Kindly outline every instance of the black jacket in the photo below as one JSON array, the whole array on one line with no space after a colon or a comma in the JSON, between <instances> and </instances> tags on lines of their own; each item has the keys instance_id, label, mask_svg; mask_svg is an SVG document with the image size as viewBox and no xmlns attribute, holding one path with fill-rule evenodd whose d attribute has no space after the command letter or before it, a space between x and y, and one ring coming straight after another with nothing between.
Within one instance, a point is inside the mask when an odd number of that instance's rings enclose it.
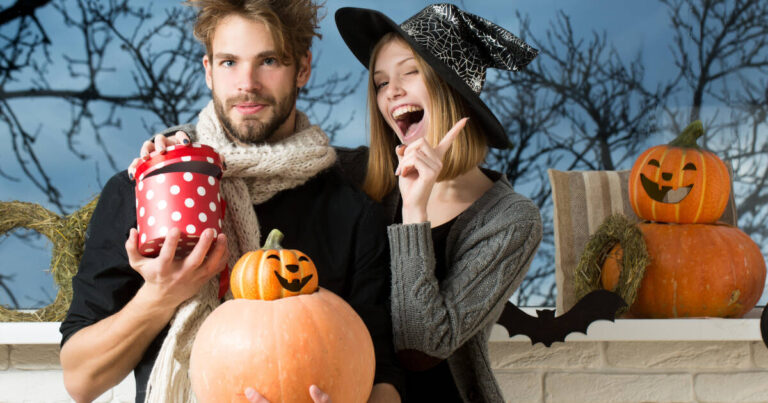
<instances>
[{"instance_id":1,"label":"black jacket","mask_svg":"<svg viewBox=\"0 0 768 403\"><path fill-rule=\"evenodd\" d=\"M379 206L344 180L339 166L333 166L299 187L281 192L266 202L255 206L263 240L273 227L285 233L282 247L300 250L312 258L317 268L320 286L330 290L342 297L358 312L370 331L376 351L376 383L390 383L402 389L402 373L396 363L392 341L390 313L388 301L390 283L386 221ZM112 177L105 186L88 228L85 250L79 269L72 282L74 295L67 317L61 326L62 345L77 331L117 312L132 298L143 283L143 278L129 266L124 245L130 229L136 225L134 184L124 171ZM147 381L168 326L150 345L135 370L137 401L143 401Z\"/></svg>"}]
</instances>

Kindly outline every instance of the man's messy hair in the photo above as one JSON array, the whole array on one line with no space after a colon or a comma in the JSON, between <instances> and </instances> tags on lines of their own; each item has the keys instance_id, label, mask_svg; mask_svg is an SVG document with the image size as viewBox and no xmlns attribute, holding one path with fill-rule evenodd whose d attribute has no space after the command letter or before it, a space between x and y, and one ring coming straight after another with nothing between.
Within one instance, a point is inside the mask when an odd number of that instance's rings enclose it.
<instances>
[{"instance_id":1,"label":"man's messy hair","mask_svg":"<svg viewBox=\"0 0 768 403\"><path fill-rule=\"evenodd\" d=\"M185 4L197 8L198 14L194 29L194 35L205 46L208 57L212 58L212 51L211 46L215 29L221 20L232 15L237 15L264 23L272 35L281 62L285 64L291 64L299 59L309 51L314 37L320 38L319 27L320 17L318 13L322 5L312 0L188 0Z\"/></svg>"}]
</instances>

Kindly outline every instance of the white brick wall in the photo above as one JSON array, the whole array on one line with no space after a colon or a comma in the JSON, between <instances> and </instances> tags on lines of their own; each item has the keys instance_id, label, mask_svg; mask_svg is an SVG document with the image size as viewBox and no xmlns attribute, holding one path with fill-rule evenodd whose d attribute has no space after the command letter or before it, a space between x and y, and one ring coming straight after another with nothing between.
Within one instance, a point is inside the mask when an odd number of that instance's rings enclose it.
<instances>
[{"instance_id":1,"label":"white brick wall","mask_svg":"<svg viewBox=\"0 0 768 403\"><path fill-rule=\"evenodd\" d=\"M59 355L60 350L58 344L41 344L27 345L0 345L0 403L33 402L37 403L72 402L63 384ZM101 403L133 403L135 396L135 384L131 373L121 384L106 392L94 401Z\"/></svg>"},{"instance_id":2,"label":"white brick wall","mask_svg":"<svg viewBox=\"0 0 768 403\"><path fill-rule=\"evenodd\" d=\"M768 350L760 341L651 341L570 341L566 343L555 343L550 349L538 344L532 347L528 341L494 341L489 344L492 365L507 401L528 403L675 402L768 402ZM71 402L62 384L57 345L0 345L0 402ZM122 383L97 399L98 403L132 402L134 398L134 384L132 374Z\"/></svg>"},{"instance_id":3,"label":"white brick wall","mask_svg":"<svg viewBox=\"0 0 768 403\"><path fill-rule=\"evenodd\" d=\"M708 402L768 402L768 351L762 342L746 341L608 341L555 343L549 350L540 344L531 346L529 342L492 341L489 345L492 364L507 402L560 403Z\"/></svg>"}]
</instances>

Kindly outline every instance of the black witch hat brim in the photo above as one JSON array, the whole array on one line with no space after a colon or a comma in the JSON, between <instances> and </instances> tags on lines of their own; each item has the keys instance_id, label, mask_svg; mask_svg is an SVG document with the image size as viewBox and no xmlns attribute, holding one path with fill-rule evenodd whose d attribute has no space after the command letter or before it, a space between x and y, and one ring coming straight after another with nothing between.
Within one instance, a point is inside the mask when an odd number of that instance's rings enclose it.
<instances>
[{"instance_id":1,"label":"black witch hat brim","mask_svg":"<svg viewBox=\"0 0 768 403\"><path fill-rule=\"evenodd\" d=\"M395 32L405 40L435 71L439 76L463 97L467 105L473 113L472 119L479 122L488 141L489 146L500 149L510 148L511 144L502 125L478 95L449 67L440 59L425 49L405 32L400 26L385 15L377 11L368 9L347 7L338 9L335 15L335 21L340 34L350 50L363 65L368 68L373 49L382 37L388 33Z\"/></svg>"}]
</instances>

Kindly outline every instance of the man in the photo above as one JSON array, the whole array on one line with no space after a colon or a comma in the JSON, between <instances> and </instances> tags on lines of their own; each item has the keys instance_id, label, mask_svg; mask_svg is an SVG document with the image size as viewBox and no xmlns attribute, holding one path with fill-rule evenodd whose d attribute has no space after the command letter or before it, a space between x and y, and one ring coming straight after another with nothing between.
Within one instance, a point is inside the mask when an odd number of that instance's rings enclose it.
<instances>
[{"instance_id":1,"label":"man","mask_svg":"<svg viewBox=\"0 0 768 403\"><path fill-rule=\"evenodd\" d=\"M371 401L400 401L396 387L400 375L394 360L387 300L389 292L385 223L375 205L342 179L326 135L295 108L298 90L308 82L311 71L311 44L317 25L317 6L310 0L253 1L219 0L198 0L190 2L200 10L194 33L207 47L203 62L206 80L214 100L201 112L193 138L217 149L225 158L228 166L220 185L228 206L222 234L205 231L188 257L173 257L180 234L176 229L169 231L158 258L147 258L137 254L134 183L126 172L117 173L105 186L91 222L84 255L77 275L73 279L74 297L66 319L62 324L61 360L66 388L76 401L90 401L118 383L133 370L136 378L137 401L177 401L186 400L188 355L183 353L203 318L216 306L217 274L248 250L258 248L269 229L278 228L287 235L282 246L303 250L316 263L320 285L335 292L349 302L363 318L375 342L377 369ZM310 394L317 402L328 398L315 387ZM251 401L261 401L257 392L249 388L244 392Z\"/></svg>"}]
</instances>

